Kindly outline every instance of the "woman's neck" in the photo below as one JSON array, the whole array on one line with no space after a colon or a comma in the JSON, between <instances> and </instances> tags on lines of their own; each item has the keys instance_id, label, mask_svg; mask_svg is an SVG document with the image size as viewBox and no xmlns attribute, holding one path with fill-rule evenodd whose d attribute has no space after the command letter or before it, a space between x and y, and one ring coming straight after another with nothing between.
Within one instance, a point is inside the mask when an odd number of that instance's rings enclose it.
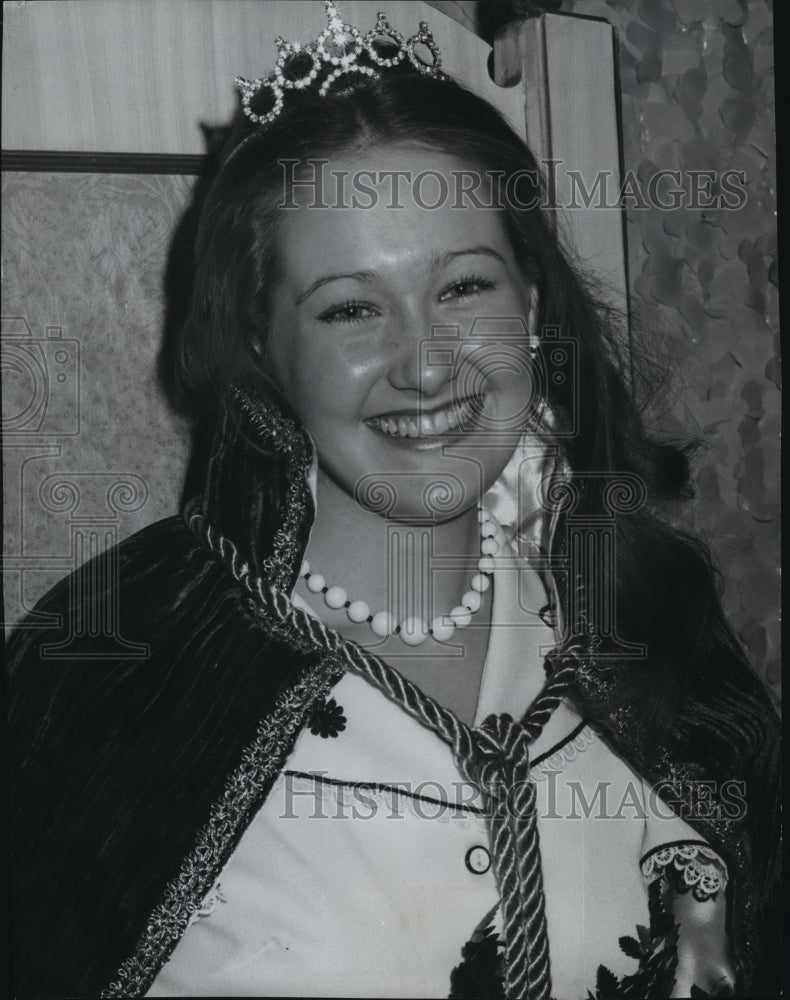
<instances>
[{"instance_id":1,"label":"woman's neck","mask_svg":"<svg viewBox=\"0 0 790 1000\"><path fill-rule=\"evenodd\" d=\"M317 512L306 553L312 572L321 574L329 586L342 586L351 600L363 599L373 612L389 610L399 622L412 615L425 619L446 613L458 605L464 592L468 591L480 557L480 530L476 505L451 520L433 523L401 517L395 521L365 508L319 469L317 488ZM337 615L339 624L344 616L343 612Z\"/></svg>"},{"instance_id":2,"label":"woman's neck","mask_svg":"<svg viewBox=\"0 0 790 1000\"><path fill-rule=\"evenodd\" d=\"M361 506L330 479L319 472L316 518L306 553L311 572L324 576L326 585L343 587L349 600L363 600L372 614L388 610L399 625L408 617L421 617L425 623L458 607L480 569L480 527L476 505L454 519L435 524L388 519ZM323 620L346 637L370 648L429 695L471 725L474 720L490 632L493 587L483 591L481 605L468 626L456 631L447 645L432 638L417 646L407 645L400 636L378 637L367 622L352 623L344 608L330 609L320 594L309 591L304 579L300 579L296 589Z\"/></svg>"}]
</instances>

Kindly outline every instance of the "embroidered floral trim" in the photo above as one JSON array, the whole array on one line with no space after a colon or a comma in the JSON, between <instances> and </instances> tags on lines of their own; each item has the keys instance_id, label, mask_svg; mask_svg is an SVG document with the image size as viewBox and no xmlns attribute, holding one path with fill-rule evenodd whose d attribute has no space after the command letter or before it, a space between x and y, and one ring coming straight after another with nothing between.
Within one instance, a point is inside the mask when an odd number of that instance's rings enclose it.
<instances>
[{"instance_id":1,"label":"embroidered floral trim","mask_svg":"<svg viewBox=\"0 0 790 1000\"><path fill-rule=\"evenodd\" d=\"M315 706L308 720L308 724L312 734L324 738L337 738L340 732L345 731L347 720L342 707L338 705L334 697L329 700Z\"/></svg>"},{"instance_id":2,"label":"embroidered floral trim","mask_svg":"<svg viewBox=\"0 0 790 1000\"><path fill-rule=\"evenodd\" d=\"M668 880L674 887L683 891L691 890L697 900L702 901L713 898L726 884L728 878L726 865L715 851L706 844L699 842L683 843L664 845L650 852L641 862L642 873L648 885L660 879Z\"/></svg>"},{"instance_id":3,"label":"embroidered floral trim","mask_svg":"<svg viewBox=\"0 0 790 1000\"><path fill-rule=\"evenodd\" d=\"M295 444L302 442L295 421L283 413L279 408L256 391L240 385L232 385L231 393L256 430L280 453L289 454L293 453Z\"/></svg>"},{"instance_id":4,"label":"embroidered floral trim","mask_svg":"<svg viewBox=\"0 0 790 1000\"><path fill-rule=\"evenodd\" d=\"M114 981L102 992L101 997L143 996L186 929L194 914L200 911L212 886L235 846L237 832L242 828L269 783L280 771L293 740L316 699L324 697L345 670L334 656L328 656L306 671L296 683L278 698L273 709L260 724L256 738L244 751L242 762L229 776L223 793L212 809L208 823L198 834L197 845L186 858L176 879L166 887L162 902L151 913L145 930L132 955L123 962Z\"/></svg>"},{"instance_id":5,"label":"embroidered floral trim","mask_svg":"<svg viewBox=\"0 0 790 1000\"><path fill-rule=\"evenodd\" d=\"M287 495L282 523L274 534L272 555L262 560L261 567L265 575L278 588L286 588L290 582L290 576L301 554L298 538L299 527L306 519L309 493L308 474L312 461L312 450L305 442L294 422L261 397L257 397L240 386L234 386L232 390L239 405L258 433L271 442L274 448L288 456Z\"/></svg>"},{"instance_id":6,"label":"embroidered floral trim","mask_svg":"<svg viewBox=\"0 0 790 1000\"><path fill-rule=\"evenodd\" d=\"M619 943L621 953L639 963L635 972L618 976L605 965L599 965L596 972L594 988L587 991L588 1000L636 1000L647 997L669 997L676 986L678 926L664 896L661 883L655 880L648 888L649 926L636 925L636 936L620 936ZM481 997L500 998L505 996L503 977L504 967L504 944L497 930L496 907L485 916L461 950L462 962L451 971L449 1000L476 1000ZM732 984L728 976L724 976L713 985L709 993L693 984L690 991L693 998L732 996Z\"/></svg>"},{"instance_id":7,"label":"embroidered floral trim","mask_svg":"<svg viewBox=\"0 0 790 1000\"><path fill-rule=\"evenodd\" d=\"M483 918L461 950L462 962L451 971L449 1000L475 1000L481 996L497 1000L505 997L504 984L505 965L504 952L504 945L495 926L499 902Z\"/></svg>"},{"instance_id":8,"label":"embroidered floral trim","mask_svg":"<svg viewBox=\"0 0 790 1000\"><path fill-rule=\"evenodd\" d=\"M613 1000L617 998L670 997L676 981L678 928L671 910L664 900L660 881L648 886L649 927L636 925L637 937L623 936L619 938L620 949L625 955L639 962L637 970L632 974L619 977L603 964L599 965L596 974L595 992L587 995L596 1000Z\"/></svg>"}]
</instances>

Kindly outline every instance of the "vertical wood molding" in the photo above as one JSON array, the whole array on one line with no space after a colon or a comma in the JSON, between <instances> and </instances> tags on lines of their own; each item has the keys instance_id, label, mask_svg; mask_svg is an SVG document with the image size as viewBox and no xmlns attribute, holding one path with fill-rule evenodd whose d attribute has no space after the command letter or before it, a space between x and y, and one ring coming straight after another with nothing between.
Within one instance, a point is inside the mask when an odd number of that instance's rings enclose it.
<instances>
[{"instance_id":1,"label":"vertical wood molding","mask_svg":"<svg viewBox=\"0 0 790 1000\"><path fill-rule=\"evenodd\" d=\"M558 226L569 249L600 284L603 297L626 317L628 313L627 274L623 210L620 206L621 163L614 31L607 21L556 14L547 14L507 27L494 42L495 79L504 84L517 84L524 101L524 123L527 143L552 176L558 206Z\"/></svg>"}]
</instances>

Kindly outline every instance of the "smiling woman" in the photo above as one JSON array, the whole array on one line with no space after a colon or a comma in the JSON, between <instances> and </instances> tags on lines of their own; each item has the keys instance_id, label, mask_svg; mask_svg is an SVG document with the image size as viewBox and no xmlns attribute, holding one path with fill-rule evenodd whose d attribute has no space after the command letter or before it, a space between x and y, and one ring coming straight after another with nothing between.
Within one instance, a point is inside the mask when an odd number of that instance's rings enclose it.
<instances>
[{"instance_id":1,"label":"smiling woman","mask_svg":"<svg viewBox=\"0 0 790 1000\"><path fill-rule=\"evenodd\" d=\"M777 865L777 723L722 614L705 550L662 520L661 505L687 494L688 461L682 448L654 440L642 423L610 314L595 302L556 238L533 156L492 107L440 73L437 46L424 26L407 44L382 18L364 39L327 4L330 25L311 48L283 44L274 76L240 84L243 104L202 211L193 296L176 351L179 383L194 405L197 433L208 442L204 482L179 517L154 525L120 545L117 602L122 634L151 650L139 665L110 664L85 637L53 682L43 651L58 635L20 631L11 642L19 996L325 996L580 997L721 995L771 989ZM47 594L37 611L63 614L69 596L91 593L73 581Z\"/></svg>"}]
</instances>

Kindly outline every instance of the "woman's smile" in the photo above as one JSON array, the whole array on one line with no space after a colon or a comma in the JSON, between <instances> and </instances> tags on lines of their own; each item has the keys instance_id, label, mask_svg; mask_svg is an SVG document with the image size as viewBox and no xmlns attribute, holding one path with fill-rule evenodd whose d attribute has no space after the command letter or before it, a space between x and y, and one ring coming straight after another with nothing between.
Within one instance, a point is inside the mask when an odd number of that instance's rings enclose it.
<instances>
[{"instance_id":1,"label":"woman's smile","mask_svg":"<svg viewBox=\"0 0 790 1000\"><path fill-rule=\"evenodd\" d=\"M453 439L474 429L476 416L482 412L485 406L485 397L474 396L450 402L433 408L393 412L370 418L366 423L389 438L396 439L398 443L416 447L439 446L447 443L447 439Z\"/></svg>"}]
</instances>

